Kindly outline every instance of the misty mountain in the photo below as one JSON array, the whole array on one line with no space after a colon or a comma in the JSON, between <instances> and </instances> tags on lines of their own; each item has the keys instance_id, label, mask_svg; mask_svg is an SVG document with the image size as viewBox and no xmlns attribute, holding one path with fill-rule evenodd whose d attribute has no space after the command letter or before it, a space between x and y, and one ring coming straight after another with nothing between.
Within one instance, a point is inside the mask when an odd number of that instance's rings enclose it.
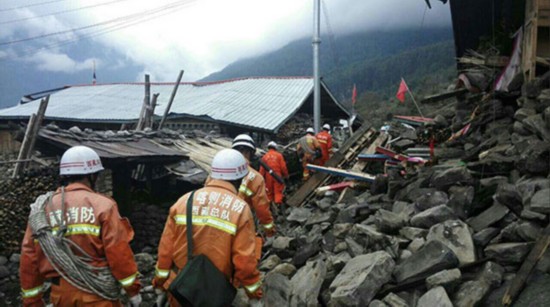
<instances>
[{"instance_id":1,"label":"misty mountain","mask_svg":"<svg viewBox=\"0 0 550 307\"><path fill-rule=\"evenodd\" d=\"M361 110L361 97L367 96L378 99L389 99L392 92L396 90L402 76L406 79L411 89L428 87L434 89L434 82L447 81L454 73L454 48L451 28L435 28L431 29L412 29L355 33L336 37L322 37L320 56L321 74L325 82L331 90L341 101L349 103L353 84L356 84L359 96L357 107ZM310 38L305 38L291 43L275 51L257 57L240 60L215 73L208 76L200 81L214 81L226 79L253 76L303 76L312 75L312 47ZM367 95L372 92L377 95Z\"/></svg>"}]
</instances>

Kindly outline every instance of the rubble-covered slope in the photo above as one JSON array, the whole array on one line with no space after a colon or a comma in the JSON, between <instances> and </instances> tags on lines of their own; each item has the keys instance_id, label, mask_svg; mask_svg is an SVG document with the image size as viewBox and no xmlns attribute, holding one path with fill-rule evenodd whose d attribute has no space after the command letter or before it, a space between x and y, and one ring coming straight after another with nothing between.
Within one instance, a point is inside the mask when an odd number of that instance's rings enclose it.
<instances>
[{"instance_id":1,"label":"rubble-covered slope","mask_svg":"<svg viewBox=\"0 0 550 307\"><path fill-rule=\"evenodd\" d=\"M550 89L543 89L540 81L525 86L522 97L506 94L468 95L456 100L454 111L441 114L432 129L438 137L435 150L437 162L432 165L403 169L408 172L388 171L387 177L356 196L337 202L339 194L332 192L298 207L289 209L286 216L279 218L279 234L264 247L265 256L259 268L265 273L264 304L268 306L473 306L500 306L505 291L548 224L550 209ZM548 250L538 264L517 302L518 306L540 306L546 304L548 297L541 289L548 288L550 277L550 254ZM404 149L422 142L418 135L398 129L399 123L391 122L389 132L402 137ZM470 129L464 134L447 139L468 124ZM424 128L417 128L419 136Z\"/></svg>"}]
</instances>

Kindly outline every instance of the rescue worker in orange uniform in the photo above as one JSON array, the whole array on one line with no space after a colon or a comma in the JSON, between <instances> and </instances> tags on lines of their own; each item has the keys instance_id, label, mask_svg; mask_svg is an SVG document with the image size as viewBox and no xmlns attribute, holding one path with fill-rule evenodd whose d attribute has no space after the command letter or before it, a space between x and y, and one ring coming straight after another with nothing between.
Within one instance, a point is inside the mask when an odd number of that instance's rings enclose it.
<instances>
[{"instance_id":1,"label":"rescue worker in orange uniform","mask_svg":"<svg viewBox=\"0 0 550 307\"><path fill-rule=\"evenodd\" d=\"M262 161L278 176L283 179L288 179L289 175L285 160L282 154L277 151L277 144L272 141L268 143L268 152L262 157ZM283 193L285 185L277 181L264 167L260 167L260 174L265 178L267 194L268 199L273 202L277 205L283 205Z\"/></svg>"},{"instance_id":2,"label":"rescue worker in orange uniform","mask_svg":"<svg viewBox=\"0 0 550 307\"><path fill-rule=\"evenodd\" d=\"M212 169L209 182L202 188L196 191L192 202L193 222L193 251L195 255L202 254L208 257L219 270L236 286L243 286L248 296L254 299L259 299L262 295L260 276L257 266L255 251L255 227L253 217L249 206L237 196L237 190L241 184L242 179L247 176L249 172L248 163L238 151L231 149L224 149L216 154L212 162ZM187 263L186 212L186 203L191 193L187 193L176 202L170 209L158 249L158 260L153 285L157 294L157 305L161 306L165 297L165 291L177 275L176 271L181 270ZM171 306L180 306L170 294L168 298Z\"/></svg>"},{"instance_id":3,"label":"rescue worker in orange uniform","mask_svg":"<svg viewBox=\"0 0 550 307\"><path fill-rule=\"evenodd\" d=\"M330 158L333 152L332 145L332 137L330 133L329 134L330 129L330 125L328 124L324 124L322 128L324 129L316 135L316 137L320 144L322 151L322 156L319 160L319 165L324 166L325 164Z\"/></svg>"},{"instance_id":4,"label":"rescue worker in orange uniform","mask_svg":"<svg viewBox=\"0 0 550 307\"><path fill-rule=\"evenodd\" d=\"M45 204L45 213L53 234L60 231L60 224L66 226L65 238L71 241L93 259L89 264L95 267L109 267L114 276L128 295L132 306L139 306L141 299L139 292L141 287L137 277L138 273L133 253L129 245L134 233L127 219L121 218L115 201L93 191L98 174L103 168L99 157L96 152L86 146L76 146L67 150L63 155L60 162L60 174L65 187L56 190L51 202ZM107 300L96 294L80 290L72 285L58 273L33 235L30 225L28 225L23 241L19 270L23 301L23 306L46 306L42 299L45 281L51 281L50 302L55 306L123 306L119 300ZM82 252L71 247L76 255ZM61 203L64 198L65 212ZM60 218L65 218L65 222L60 222Z\"/></svg>"},{"instance_id":5,"label":"rescue worker in orange uniform","mask_svg":"<svg viewBox=\"0 0 550 307\"><path fill-rule=\"evenodd\" d=\"M242 183L238 190L238 196L245 200L250 205L258 220L261 228L268 238L275 234L275 227L270 209L270 202L267 196L265 181L261 174L249 165L248 168L249 172L245 178L243 178ZM249 135L241 134L234 138L232 145L232 148L240 152L248 162L253 158L256 150L255 142Z\"/></svg>"},{"instance_id":6,"label":"rescue worker in orange uniform","mask_svg":"<svg viewBox=\"0 0 550 307\"><path fill-rule=\"evenodd\" d=\"M322 151L319 141L314 136L315 132L313 128L309 127L306 131L306 135L302 137L299 141L297 145L297 152L302 164L303 171L303 175L302 180L306 181L310 176L310 171L306 168L307 164L315 164L315 161L322 155L321 151Z\"/></svg>"}]
</instances>

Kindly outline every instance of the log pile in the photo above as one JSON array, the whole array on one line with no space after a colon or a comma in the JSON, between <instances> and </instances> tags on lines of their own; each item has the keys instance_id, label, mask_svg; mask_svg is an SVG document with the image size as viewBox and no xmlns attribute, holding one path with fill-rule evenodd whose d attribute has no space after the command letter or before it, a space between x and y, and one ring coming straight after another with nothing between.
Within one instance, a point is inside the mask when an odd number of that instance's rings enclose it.
<instances>
[{"instance_id":1,"label":"log pile","mask_svg":"<svg viewBox=\"0 0 550 307\"><path fill-rule=\"evenodd\" d=\"M10 178L6 178L0 179L0 281L0 301L4 302L9 306L21 305L19 295L20 289L18 276L19 264L19 252L21 243L25 232L28 216L30 209L29 205L35 201L36 197L44 193L55 189L58 184L58 169L55 167L44 167L40 168L26 170L23 175L14 179Z\"/></svg>"},{"instance_id":2,"label":"log pile","mask_svg":"<svg viewBox=\"0 0 550 307\"><path fill-rule=\"evenodd\" d=\"M34 202L37 196L49 191L55 190L58 185L58 171L56 167L50 168L41 168L28 170L20 177L13 179L5 179L0 182L0 212L0 242L0 255L9 255L14 252L19 251L20 245L24 234L28 216L30 209L29 205Z\"/></svg>"},{"instance_id":3,"label":"log pile","mask_svg":"<svg viewBox=\"0 0 550 307\"><path fill-rule=\"evenodd\" d=\"M132 206L132 211L129 217L131 224L134 229L135 233L134 239L131 244L132 248L135 253L145 252L148 253L155 254L158 246L159 240L164 229L164 227L168 213L170 204L166 206L162 206L151 204L139 203Z\"/></svg>"}]
</instances>

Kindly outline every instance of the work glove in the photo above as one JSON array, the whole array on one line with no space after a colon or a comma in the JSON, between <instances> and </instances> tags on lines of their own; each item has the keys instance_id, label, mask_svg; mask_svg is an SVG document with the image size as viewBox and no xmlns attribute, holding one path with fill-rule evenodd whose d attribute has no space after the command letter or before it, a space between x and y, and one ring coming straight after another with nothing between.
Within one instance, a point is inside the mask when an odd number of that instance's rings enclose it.
<instances>
[{"instance_id":1,"label":"work glove","mask_svg":"<svg viewBox=\"0 0 550 307\"><path fill-rule=\"evenodd\" d=\"M166 292L162 290L157 288L156 290L155 288L155 294L157 295L156 300L156 306L161 307L162 307L165 305L167 296L166 297Z\"/></svg>"},{"instance_id":2,"label":"work glove","mask_svg":"<svg viewBox=\"0 0 550 307\"><path fill-rule=\"evenodd\" d=\"M132 307L136 307L140 306L141 302L142 302L142 298L140 294L137 294L129 299L130 303L130 304Z\"/></svg>"},{"instance_id":3,"label":"work glove","mask_svg":"<svg viewBox=\"0 0 550 307\"><path fill-rule=\"evenodd\" d=\"M255 292L251 293L247 291L245 291L249 299L254 300L259 300L261 299L263 295L263 292L260 286Z\"/></svg>"}]
</instances>

